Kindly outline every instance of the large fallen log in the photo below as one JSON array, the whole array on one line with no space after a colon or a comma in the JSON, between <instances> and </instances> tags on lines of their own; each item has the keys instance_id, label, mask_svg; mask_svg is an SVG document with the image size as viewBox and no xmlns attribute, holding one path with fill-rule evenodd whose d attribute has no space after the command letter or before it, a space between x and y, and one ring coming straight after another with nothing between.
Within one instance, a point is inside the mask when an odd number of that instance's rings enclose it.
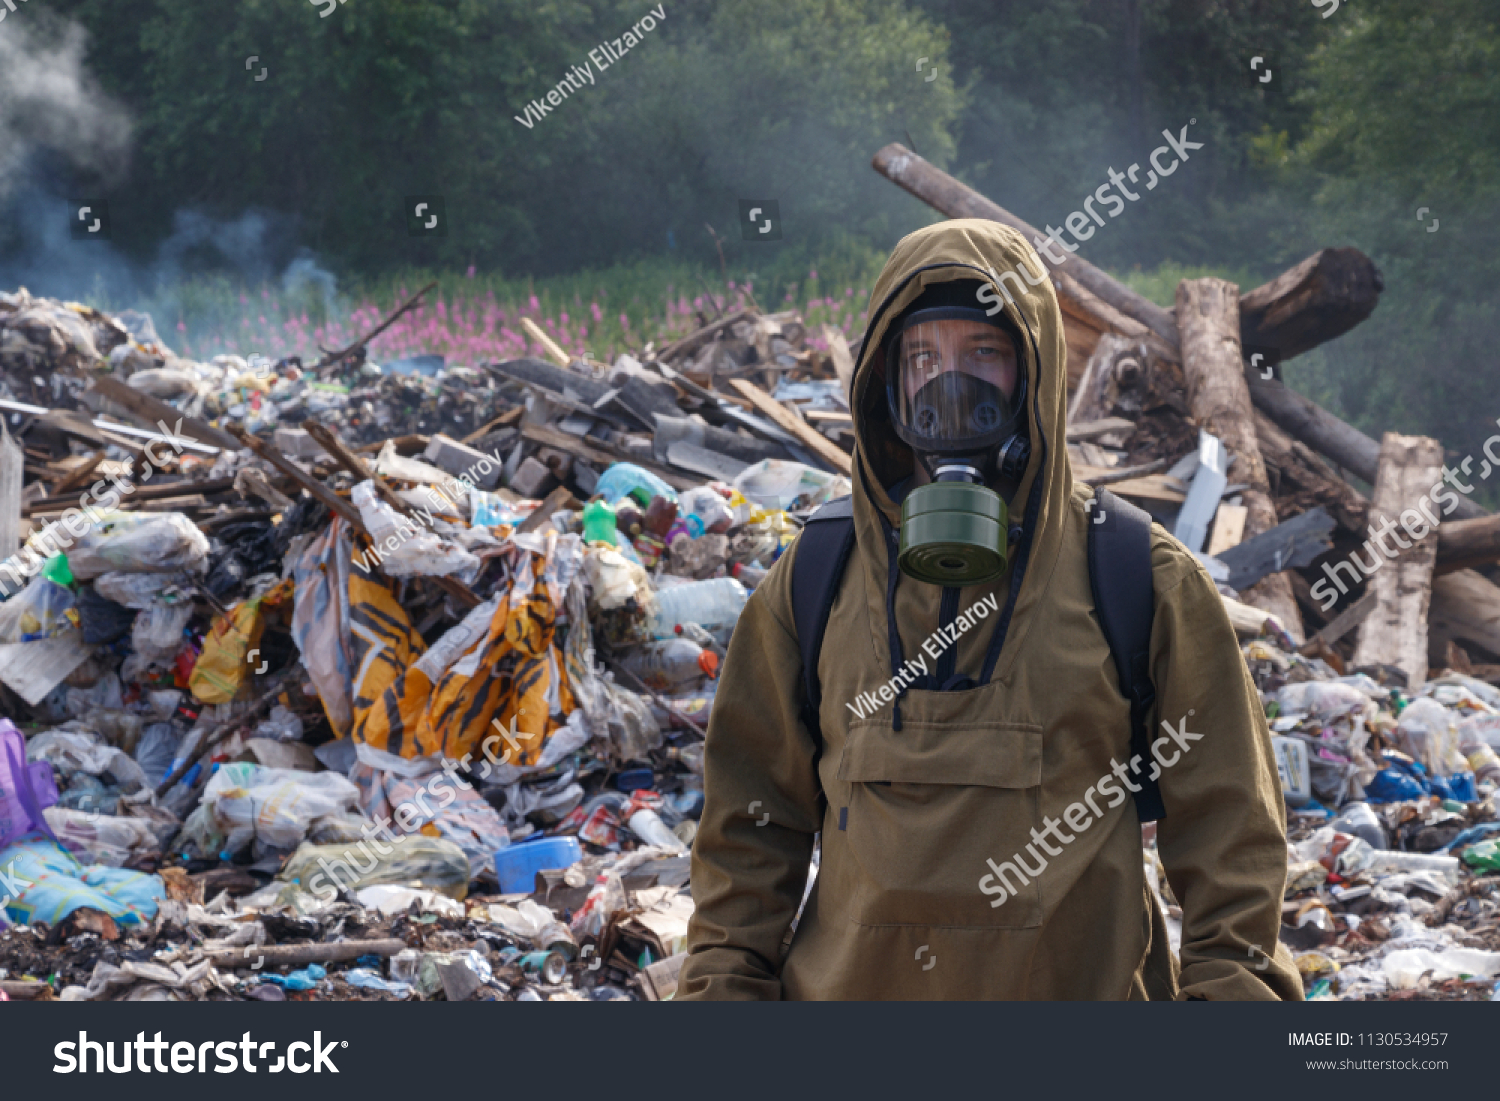
<instances>
[{"instance_id":1,"label":"large fallen log","mask_svg":"<svg viewBox=\"0 0 1500 1101\"><path fill-rule=\"evenodd\" d=\"M1377 597L1376 608L1360 627L1353 658L1353 665L1392 665L1405 671L1410 687L1425 683L1428 670L1428 618L1437 545L1437 534L1430 531L1423 539L1407 542L1395 526L1405 510L1413 510L1441 472L1443 452L1441 443L1431 438L1384 434L1371 519L1397 543L1399 557L1381 564L1368 584ZM1417 512L1417 521L1425 528L1429 526ZM1375 548L1367 550L1373 560Z\"/></svg>"},{"instance_id":2,"label":"large fallen log","mask_svg":"<svg viewBox=\"0 0 1500 1101\"><path fill-rule=\"evenodd\" d=\"M1441 664L1448 643L1457 640L1469 645L1477 645L1492 655L1500 657L1500 588L1474 570L1461 570L1435 579L1432 588L1432 598L1429 616L1429 659L1434 666Z\"/></svg>"},{"instance_id":3,"label":"large fallen log","mask_svg":"<svg viewBox=\"0 0 1500 1101\"><path fill-rule=\"evenodd\" d=\"M393 938L364 940L344 940L296 945L274 946L261 946L249 945L242 949L213 951L206 954L216 967L254 970L315 963L341 962L360 958L365 955L394 956L407 947L404 941Z\"/></svg>"},{"instance_id":4,"label":"large fallen log","mask_svg":"<svg viewBox=\"0 0 1500 1101\"><path fill-rule=\"evenodd\" d=\"M874 168L893 182L951 218L979 218L999 222L1018 230L1030 241L1045 241L1045 234L896 142L879 149L873 160ZM1089 293L1124 314L1139 321L1169 344L1177 345L1176 325L1171 313L1122 284L1078 256L1064 251L1062 263L1057 263L1038 250L1050 270L1063 272Z\"/></svg>"},{"instance_id":5,"label":"large fallen log","mask_svg":"<svg viewBox=\"0 0 1500 1101\"><path fill-rule=\"evenodd\" d=\"M1340 336L1372 313L1384 283L1371 260L1354 248L1321 250L1268 283L1242 296L1240 320L1242 344L1280 350L1279 359L1289 358ZM1033 241L1046 239L1039 230L895 142L877 152L872 166L888 179L951 218L983 218L1011 226ZM1064 253L1060 265L1039 251L1049 268L1070 278L1090 295L1141 324L1171 347L1178 344L1174 315L1074 254ZM1060 286L1059 296L1073 298L1063 311L1089 308L1085 296L1065 294ZM1100 330L1127 334L1114 318L1101 318Z\"/></svg>"},{"instance_id":6,"label":"large fallen log","mask_svg":"<svg viewBox=\"0 0 1500 1101\"><path fill-rule=\"evenodd\" d=\"M1491 515L1483 518L1443 522L1438 531L1438 572L1447 573L1476 566L1487 565L1500 561L1500 515Z\"/></svg>"},{"instance_id":7,"label":"large fallen log","mask_svg":"<svg viewBox=\"0 0 1500 1101\"><path fill-rule=\"evenodd\" d=\"M1268 283L1240 297L1241 337L1248 352L1262 351L1273 365L1328 342L1355 327L1373 312L1384 286L1382 276L1371 259L1355 248L1322 249Z\"/></svg>"},{"instance_id":8,"label":"large fallen log","mask_svg":"<svg viewBox=\"0 0 1500 1101\"><path fill-rule=\"evenodd\" d=\"M1229 473L1232 480L1246 484L1242 502L1249 509L1244 532L1248 539L1277 527L1279 520L1271 499L1265 466L1259 450L1239 339L1238 287L1222 279L1183 280L1177 288L1176 313L1180 328L1183 370L1192 414L1201 428L1216 436L1235 457ZM1302 621L1290 581L1282 571L1269 575L1242 594L1245 602L1277 615L1295 642L1303 641Z\"/></svg>"}]
</instances>

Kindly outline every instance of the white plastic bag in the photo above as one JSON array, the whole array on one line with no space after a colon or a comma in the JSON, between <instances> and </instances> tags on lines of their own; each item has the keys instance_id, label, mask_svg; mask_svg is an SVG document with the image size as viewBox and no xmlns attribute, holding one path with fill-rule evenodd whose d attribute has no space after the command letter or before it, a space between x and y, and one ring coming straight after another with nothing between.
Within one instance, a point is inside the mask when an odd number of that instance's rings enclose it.
<instances>
[{"instance_id":1,"label":"white plastic bag","mask_svg":"<svg viewBox=\"0 0 1500 1101\"><path fill-rule=\"evenodd\" d=\"M768 459L752 464L735 478L733 486L748 500L767 508L789 511L807 509L852 492L852 486L848 478L817 470L800 463Z\"/></svg>"},{"instance_id":2,"label":"white plastic bag","mask_svg":"<svg viewBox=\"0 0 1500 1101\"><path fill-rule=\"evenodd\" d=\"M157 572L184 570L200 573L206 569L209 547L207 537L185 516L178 513L132 513L112 512L104 515L83 534L67 551L70 569L78 580L91 580L113 570L132 572Z\"/></svg>"},{"instance_id":3,"label":"white plastic bag","mask_svg":"<svg viewBox=\"0 0 1500 1101\"><path fill-rule=\"evenodd\" d=\"M377 497L372 482L366 481L354 486L351 496L374 543L370 550L355 556L356 566L378 567L389 576L453 576L468 583L477 578L481 565L480 560L457 544L441 538L430 529L426 515L419 512L415 518L404 518Z\"/></svg>"},{"instance_id":4,"label":"white plastic bag","mask_svg":"<svg viewBox=\"0 0 1500 1101\"><path fill-rule=\"evenodd\" d=\"M331 815L358 814L358 788L344 777L332 772L311 773L292 770L270 769L243 762L223 765L209 782L202 798L216 830L226 835L225 848L232 854L256 839L274 849L291 849L303 841L318 820Z\"/></svg>"}]
</instances>

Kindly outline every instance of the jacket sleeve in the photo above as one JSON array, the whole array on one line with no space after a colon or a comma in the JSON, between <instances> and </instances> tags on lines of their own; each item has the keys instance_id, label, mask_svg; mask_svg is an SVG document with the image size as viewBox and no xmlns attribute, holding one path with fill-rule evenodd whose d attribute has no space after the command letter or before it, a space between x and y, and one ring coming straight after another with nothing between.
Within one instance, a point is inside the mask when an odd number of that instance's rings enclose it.
<instances>
[{"instance_id":1,"label":"jacket sleeve","mask_svg":"<svg viewBox=\"0 0 1500 1101\"><path fill-rule=\"evenodd\" d=\"M681 972L676 1000L780 999L781 944L802 900L816 832L821 826L820 788L814 761L814 743L801 721L800 651L790 624L789 580L793 545L750 598L736 626L716 694L705 747L705 804L693 850L691 879L695 908L688 935L688 958Z\"/></svg>"},{"instance_id":2,"label":"jacket sleeve","mask_svg":"<svg viewBox=\"0 0 1500 1101\"><path fill-rule=\"evenodd\" d=\"M1172 890L1183 909L1179 997L1215 1000L1303 1000L1302 982L1289 951L1278 939L1287 868L1284 803L1264 711L1221 600L1208 574L1194 561L1176 584L1157 595L1152 644L1152 665L1158 700L1152 743L1166 815L1157 830L1159 853Z\"/></svg>"}]
</instances>

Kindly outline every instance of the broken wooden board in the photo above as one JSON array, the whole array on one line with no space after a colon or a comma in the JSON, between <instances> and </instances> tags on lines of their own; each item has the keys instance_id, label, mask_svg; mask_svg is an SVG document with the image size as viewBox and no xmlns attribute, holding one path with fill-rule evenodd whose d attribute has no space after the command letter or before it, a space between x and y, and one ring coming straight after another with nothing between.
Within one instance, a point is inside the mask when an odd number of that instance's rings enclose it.
<instances>
[{"instance_id":1,"label":"broken wooden board","mask_svg":"<svg viewBox=\"0 0 1500 1101\"><path fill-rule=\"evenodd\" d=\"M7 558L16 552L20 546L23 497L24 456L21 447L14 439L4 425L4 419L0 417L0 558Z\"/></svg>"},{"instance_id":2,"label":"broken wooden board","mask_svg":"<svg viewBox=\"0 0 1500 1101\"><path fill-rule=\"evenodd\" d=\"M1242 542L1248 509L1241 505L1233 505L1226 502L1220 502L1216 513L1206 552L1207 556L1214 557L1237 546Z\"/></svg>"},{"instance_id":3,"label":"broken wooden board","mask_svg":"<svg viewBox=\"0 0 1500 1101\"><path fill-rule=\"evenodd\" d=\"M561 367L567 367L571 359L567 352L532 319L524 316L521 320L521 325L531 339L537 343L551 359Z\"/></svg>"},{"instance_id":4,"label":"broken wooden board","mask_svg":"<svg viewBox=\"0 0 1500 1101\"><path fill-rule=\"evenodd\" d=\"M806 423L760 388L745 380L735 379L730 381L730 386L782 429L792 434L801 443L838 473L849 476L852 469L852 457Z\"/></svg>"},{"instance_id":5,"label":"broken wooden board","mask_svg":"<svg viewBox=\"0 0 1500 1101\"><path fill-rule=\"evenodd\" d=\"M83 644L81 632L70 628L57 636L33 641L0 645L0 680L32 706L37 705L93 653L93 647Z\"/></svg>"},{"instance_id":6,"label":"broken wooden board","mask_svg":"<svg viewBox=\"0 0 1500 1101\"><path fill-rule=\"evenodd\" d=\"M1308 640L1307 647L1315 650L1325 646L1330 646L1344 637L1352 630L1364 622L1375 609L1377 602L1376 594L1370 590L1359 600L1338 615Z\"/></svg>"},{"instance_id":7,"label":"broken wooden board","mask_svg":"<svg viewBox=\"0 0 1500 1101\"><path fill-rule=\"evenodd\" d=\"M1107 417L1097 420L1068 425L1066 433L1067 442L1074 443L1092 440L1115 432L1127 435L1135 429L1135 423L1122 417Z\"/></svg>"},{"instance_id":8,"label":"broken wooden board","mask_svg":"<svg viewBox=\"0 0 1500 1101\"><path fill-rule=\"evenodd\" d=\"M1243 591L1268 576L1307 565L1333 546L1329 536L1336 526L1335 521L1320 507L1278 525L1272 529L1233 546L1217 556L1231 571L1226 583L1238 591Z\"/></svg>"},{"instance_id":9,"label":"broken wooden board","mask_svg":"<svg viewBox=\"0 0 1500 1101\"><path fill-rule=\"evenodd\" d=\"M181 434L194 442L232 451L240 450L241 446L233 436L196 418L184 416L167 403L131 387L121 380L106 376L95 379L91 390L122 407L144 427L160 431L160 425L164 424L168 433L176 432L178 423L182 425Z\"/></svg>"}]
</instances>

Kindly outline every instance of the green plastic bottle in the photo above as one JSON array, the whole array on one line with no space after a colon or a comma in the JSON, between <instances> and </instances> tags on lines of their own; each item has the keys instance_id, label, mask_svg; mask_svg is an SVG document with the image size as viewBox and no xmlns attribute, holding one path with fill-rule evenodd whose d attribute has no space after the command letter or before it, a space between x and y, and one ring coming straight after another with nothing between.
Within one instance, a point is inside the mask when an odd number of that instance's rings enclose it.
<instances>
[{"instance_id":1,"label":"green plastic bottle","mask_svg":"<svg viewBox=\"0 0 1500 1101\"><path fill-rule=\"evenodd\" d=\"M586 543L603 543L611 547L616 546L616 507L600 499L595 499L587 504L583 510L583 536Z\"/></svg>"}]
</instances>

